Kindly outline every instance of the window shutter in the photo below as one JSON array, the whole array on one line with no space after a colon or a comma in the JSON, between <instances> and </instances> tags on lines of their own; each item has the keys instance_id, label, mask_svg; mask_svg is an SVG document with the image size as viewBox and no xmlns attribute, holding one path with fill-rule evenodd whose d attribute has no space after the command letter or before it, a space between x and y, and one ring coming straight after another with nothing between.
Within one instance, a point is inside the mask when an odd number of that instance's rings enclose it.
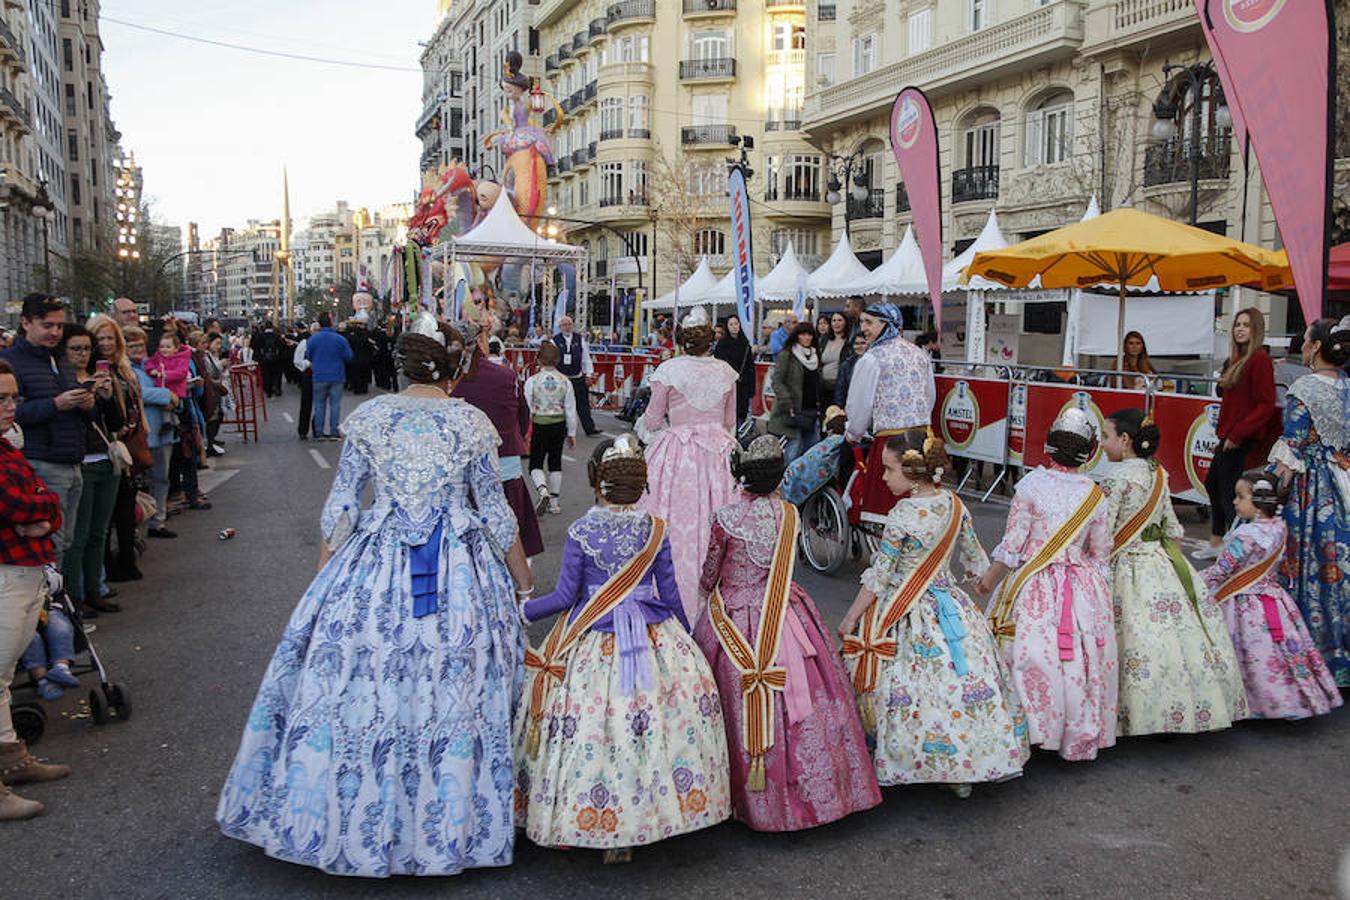
<instances>
[{"instance_id":1,"label":"window shutter","mask_svg":"<svg viewBox=\"0 0 1350 900\"><path fill-rule=\"evenodd\" d=\"M1026 113L1025 128L1026 133L1025 156L1025 166L1030 167L1039 165L1045 162L1042 151L1043 145L1043 129L1044 119L1043 112L1039 110L1034 110Z\"/></svg>"}]
</instances>

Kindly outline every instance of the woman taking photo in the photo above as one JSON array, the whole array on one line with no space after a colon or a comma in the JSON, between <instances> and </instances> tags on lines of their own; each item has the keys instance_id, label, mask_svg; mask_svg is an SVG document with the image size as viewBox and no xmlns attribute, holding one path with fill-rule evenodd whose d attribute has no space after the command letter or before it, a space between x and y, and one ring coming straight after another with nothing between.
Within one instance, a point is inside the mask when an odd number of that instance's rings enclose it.
<instances>
[{"instance_id":1,"label":"woman taking photo","mask_svg":"<svg viewBox=\"0 0 1350 900\"><path fill-rule=\"evenodd\" d=\"M1350 596L1345 573L1350 570L1350 380L1342 369L1350 360L1350 315L1338 321L1324 318L1312 324L1304 334L1303 361L1313 370L1293 383L1287 393L1282 436L1269 453L1283 484L1290 488L1283 514L1289 532L1280 577L1300 609L1315 644L1341 688L1350 687Z\"/></svg>"},{"instance_id":2,"label":"woman taking photo","mask_svg":"<svg viewBox=\"0 0 1350 900\"><path fill-rule=\"evenodd\" d=\"M1192 554L1195 559L1216 559L1221 551L1223 539L1235 516L1233 500L1237 483L1245 468L1246 455L1258 449L1264 457L1264 442L1272 425L1275 408L1274 365L1264 349L1265 319L1257 308L1246 308L1235 315L1231 329L1231 348L1219 381L1221 404L1216 431L1218 443L1204 484L1211 506L1211 527L1210 546Z\"/></svg>"},{"instance_id":3,"label":"woman taking photo","mask_svg":"<svg viewBox=\"0 0 1350 900\"><path fill-rule=\"evenodd\" d=\"M817 347L821 361L821 397L826 398L834 398L841 362L849 353L848 332L849 328L848 321L842 312L835 312L829 318L829 329L824 336L818 336Z\"/></svg>"},{"instance_id":4,"label":"woman taking photo","mask_svg":"<svg viewBox=\"0 0 1350 900\"><path fill-rule=\"evenodd\" d=\"M716 342L713 353L714 357L728 364L737 373L736 390L736 417L738 425L748 418L756 381L754 363L754 351L746 336L739 316L733 315L726 319L724 337Z\"/></svg>"},{"instance_id":5,"label":"woman taking photo","mask_svg":"<svg viewBox=\"0 0 1350 900\"><path fill-rule=\"evenodd\" d=\"M786 439L784 449L785 462L789 464L813 445L818 437L817 421L820 410L821 371L820 357L814 346L816 334L811 323L800 323L793 329L792 340L777 357L771 375L775 400L768 424L768 432Z\"/></svg>"},{"instance_id":6,"label":"woman taking photo","mask_svg":"<svg viewBox=\"0 0 1350 900\"><path fill-rule=\"evenodd\" d=\"M108 361L113 382L114 397L125 424L116 436L126 444L135 464L138 455L142 464L151 459L137 376L127 356L122 328L113 320L103 314L90 319L88 326L100 357ZM105 553L106 579L110 582L138 580L142 577L137 565L135 544L136 532L136 488L133 476L137 470L134 466L132 471L123 471L117 481L117 493L109 529L116 537L116 553Z\"/></svg>"}]
</instances>

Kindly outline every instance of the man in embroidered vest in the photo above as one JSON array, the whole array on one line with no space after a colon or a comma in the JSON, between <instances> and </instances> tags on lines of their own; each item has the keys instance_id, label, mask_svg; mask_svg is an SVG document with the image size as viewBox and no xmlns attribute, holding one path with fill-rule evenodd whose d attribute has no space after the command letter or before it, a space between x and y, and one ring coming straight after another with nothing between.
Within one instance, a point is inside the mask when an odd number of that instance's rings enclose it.
<instances>
[{"instance_id":1,"label":"man in embroidered vest","mask_svg":"<svg viewBox=\"0 0 1350 900\"><path fill-rule=\"evenodd\" d=\"M553 336L553 341L563 355L558 370L570 380L575 396L577 413L586 435L593 436L599 432L593 421L590 408L589 387L594 375L594 369L587 342L575 331L572 317L565 315L559 321L559 332Z\"/></svg>"}]
</instances>

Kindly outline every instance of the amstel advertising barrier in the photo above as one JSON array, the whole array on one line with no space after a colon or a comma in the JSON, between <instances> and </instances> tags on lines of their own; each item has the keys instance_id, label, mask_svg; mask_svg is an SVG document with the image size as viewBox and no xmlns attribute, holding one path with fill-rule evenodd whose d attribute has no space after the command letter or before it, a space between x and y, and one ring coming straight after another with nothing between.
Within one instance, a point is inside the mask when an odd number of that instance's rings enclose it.
<instances>
[{"instance_id":1,"label":"amstel advertising barrier","mask_svg":"<svg viewBox=\"0 0 1350 900\"><path fill-rule=\"evenodd\" d=\"M1151 410L1162 437L1156 458L1168 473L1172 496L1199 503L1209 502L1203 485L1217 442L1215 431L1219 408L1218 399L1138 390L1123 390L1026 382L1015 372L1012 380L948 375L936 375L937 396L932 428L943 437L950 455L1011 466L1031 468L1049 462L1043 441L1058 413L1073 405L1085 411L1102 434L1106 418L1111 412L1130 407ZM1113 465L1100 449L1083 470L1095 478L1104 478Z\"/></svg>"}]
</instances>

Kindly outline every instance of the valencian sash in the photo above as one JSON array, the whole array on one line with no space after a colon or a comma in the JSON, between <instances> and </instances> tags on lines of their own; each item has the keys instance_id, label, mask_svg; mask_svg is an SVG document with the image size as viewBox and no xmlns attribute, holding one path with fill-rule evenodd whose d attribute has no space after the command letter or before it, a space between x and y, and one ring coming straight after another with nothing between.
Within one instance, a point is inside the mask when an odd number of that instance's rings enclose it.
<instances>
[{"instance_id":1,"label":"valencian sash","mask_svg":"<svg viewBox=\"0 0 1350 900\"><path fill-rule=\"evenodd\" d=\"M1275 566L1284 553L1285 542L1281 540L1271 553L1251 566L1236 572L1224 581L1214 592L1215 602L1224 602L1237 594L1245 591L1266 576Z\"/></svg>"},{"instance_id":2,"label":"valencian sash","mask_svg":"<svg viewBox=\"0 0 1350 900\"><path fill-rule=\"evenodd\" d=\"M865 729L869 731L875 730L875 715L871 701L871 692L875 689L882 659L894 660L898 652L898 642L888 635L931 585L942 565L954 548L965 513L964 506L956 495L951 493L952 508L949 522L939 541L933 546L885 605L884 611L879 612L880 598L872 603L862 615L857 632L843 637L843 656L856 659L853 686L859 700L859 710Z\"/></svg>"},{"instance_id":3,"label":"valencian sash","mask_svg":"<svg viewBox=\"0 0 1350 900\"><path fill-rule=\"evenodd\" d=\"M1143 505L1113 536L1112 558L1120 553L1141 533L1152 518L1165 494L1165 477L1160 467L1155 467L1150 492Z\"/></svg>"},{"instance_id":4,"label":"valencian sash","mask_svg":"<svg viewBox=\"0 0 1350 900\"><path fill-rule=\"evenodd\" d=\"M748 791L763 791L765 787L764 756L775 742L773 692L786 690L787 670L777 662L787 616L799 527L799 515L794 505L781 501L783 517L767 580L756 643L754 649L725 611L719 588L715 586L709 597L709 616L720 645L740 672L743 701L742 740L751 761L746 786Z\"/></svg>"},{"instance_id":5,"label":"valencian sash","mask_svg":"<svg viewBox=\"0 0 1350 900\"><path fill-rule=\"evenodd\" d=\"M1035 555L1004 580L989 617L991 628L1000 645L1015 636L1015 625L1012 619L1013 606L1016 598L1029 579L1054 561L1064 549L1070 545L1090 520L1097 506L1105 497L1095 482L1083 500L1070 516L1050 537ZM1060 628L1061 658L1066 650L1065 618L1071 613L1067 601ZM1071 631L1067 638L1071 641Z\"/></svg>"},{"instance_id":6,"label":"valencian sash","mask_svg":"<svg viewBox=\"0 0 1350 900\"><path fill-rule=\"evenodd\" d=\"M540 650L527 648L525 655L526 670L534 673L529 700L531 721L527 741L527 751L532 757L537 755L540 737L540 724L544 716L551 691L564 678L566 658L579 640L594 624L613 611L646 576L659 551L666 532L666 522L652 515L651 533L641 550L601 586L569 624L566 615L559 616Z\"/></svg>"}]
</instances>

